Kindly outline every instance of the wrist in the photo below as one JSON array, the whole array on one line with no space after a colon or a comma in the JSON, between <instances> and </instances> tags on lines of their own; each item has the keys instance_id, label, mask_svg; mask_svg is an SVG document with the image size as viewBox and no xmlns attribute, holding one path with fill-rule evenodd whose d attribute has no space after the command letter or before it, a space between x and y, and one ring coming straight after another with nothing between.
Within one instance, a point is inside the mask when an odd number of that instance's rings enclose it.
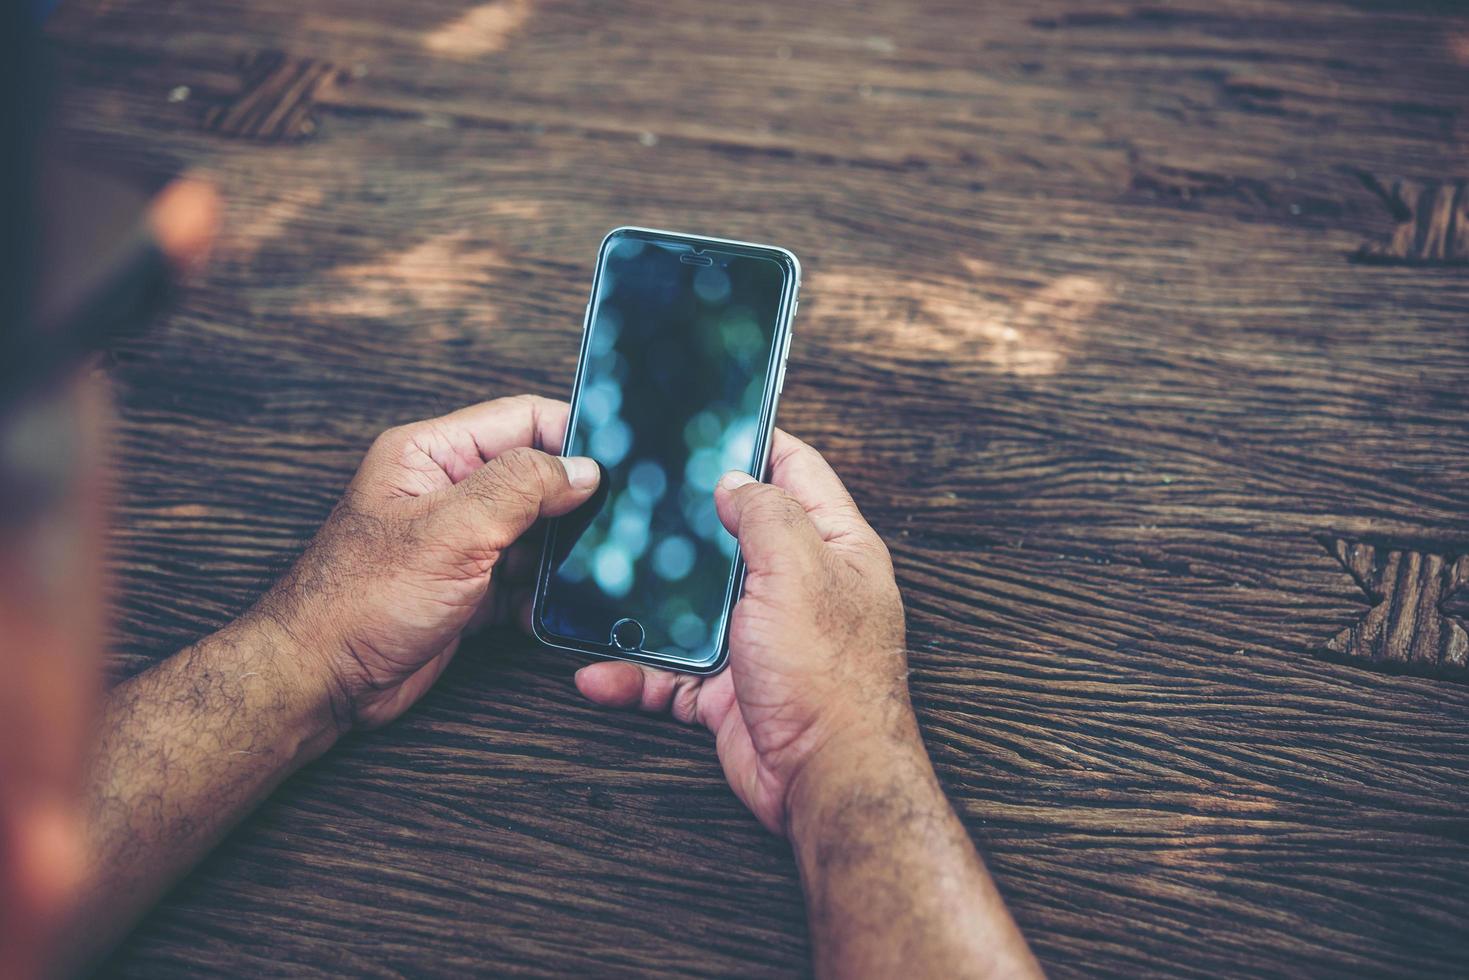
<instances>
[{"instance_id":1,"label":"wrist","mask_svg":"<svg viewBox=\"0 0 1469 980\"><path fill-rule=\"evenodd\" d=\"M803 843L829 830L836 815L914 796L915 791L938 783L915 722L898 730L853 731L829 739L818 752L814 752L788 784L785 805L787 835L799 851Z\"/></svg>"},{"instance_id":2,"label":"wrist","mask_svg":"<svg viewBox=\"0 0 1469 980\"><path fill-rule=\"evenodd\" d=\"M240 621L268 637L271 646L282 663L284 673L293 679L302 698L314 704L329 719L338 737L353 729L355 717L353 693L342 674L344 643L326 612L315 603L299 601L298 590L291 582L297 574L293 571L266 594Z\"/></svg>"},{"instance_id":3,"label":"wrist","mask_svg":"<svg viewBox=\"0 0 1469 980\"><path fill-rule=\"evenodd\" d=\"M288 719L302 755L312 758L322 753L351 728L351 708L329 655L312 642L312 633L298 624L258 610L250 611L217 635L230 637L233 646L252 650L249 662L273 688L277 706Z\"/></svg>"},{"instance_id":4,"label":"wrist","mask_svg":"<svg viewBox=\"0 0 1469 980\"><path fill-rule=\"evenodd\" d=\"M964 826L944 794L914 724L911 737L890 732L836 743L814 757L791 785L787 829L797 861L811 925L811 942L816 975L915 975L1041 976Z\"/></svg>"}]
</instances>

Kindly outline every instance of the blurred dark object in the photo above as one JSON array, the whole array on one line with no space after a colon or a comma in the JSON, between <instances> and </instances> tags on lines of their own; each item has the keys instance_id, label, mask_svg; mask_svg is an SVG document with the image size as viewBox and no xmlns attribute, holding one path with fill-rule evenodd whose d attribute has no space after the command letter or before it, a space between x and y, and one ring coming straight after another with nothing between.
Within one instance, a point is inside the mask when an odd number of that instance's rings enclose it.
<instances>
[{"instance_id":1,"label":"blurred dark object","mask_svg":"<svg viewBox=\"0 0 1469 980\"><path fill-rule=\"evenodd\" d=\"M0 171L0 277L0 455L0 528L24 528L53 503L64 499L78 470L78 413L63 382L92 353L113 339L146 326L167 292L170 269L146 221L149 197L140 190L67 161L47 122L51 90L37 27L49 4L6 4L0 16L0 100L4 100L0 128L7 149Z\"/></svg>"},{"instance_id":2,"label":"blurred dark object","mask_svg":"<svg viewBox=\"0 0 1469 980\"><path fill-rule=\"evenodd\" d=\"M6 6L3 63L5 145L10 148L0 173L4 243L0 258L4 284L0 331L0 413L55 382L109 340L144 327L167 293L169 267L144 221L149 197L141 190L68 161L46 123L50 89L36 21L48 4Z\"/></svg>"},{"instance_id":3,"label":"blurred dark object","mask_svg":"<svg viewBox=\"0 0 1469 980\"><path fill-rule=\"evenodd\" d=\"M10 366L12 342L29 319L34 266L34 190L42 112L35 24L30 6L23 4L0 5L0 107L0 135L7 150L0 158L0 241L0 273L4 283L0 293L0 364Z\"/></svg>"}]
</instances>

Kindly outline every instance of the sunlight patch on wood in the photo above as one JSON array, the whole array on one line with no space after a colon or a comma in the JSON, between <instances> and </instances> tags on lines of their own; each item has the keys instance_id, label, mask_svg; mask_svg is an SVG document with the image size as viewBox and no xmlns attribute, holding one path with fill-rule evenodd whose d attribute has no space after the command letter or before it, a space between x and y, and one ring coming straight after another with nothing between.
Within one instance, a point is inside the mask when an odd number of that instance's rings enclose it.
<instances>
[{"instance_id":1,"label":"sunlight patch on wood","mask_svg":"<svg viewBox=\"0 0 1469 980\"><path fill-rule=\"evenodd\" d=\"M485 203L478 212L483 217L500 218L515 221L528 221L539 220L543 214L543 208L540 201L520 198L497 198Z\"/></svg>"},{"instance_id":2,"label":"sunlight patch on wood","mask_svg":"<svg viewBox=\"0 0 1469 980\"><path fill-rule=\"evenodd\" d=\"M320 186L295 184L278 196L265 202L243 201L237 206L231 206L221 230L220 255L226 259L249 260L260 254L271 243L281 238L297 221L317 213L325 200L325 190Z\"/></svg>"},{"instance_id":3,"label":"sunlight patch on wood","mask_svg":"<svg viewBox=\"0 0 1469 980\"><path fill-rule=\"evenodd\" d=\"M532 0L493 0L493 2L477 5L458 18L427 34L423 41L424 47L433 53L462 58L477 57L504 49L511 35L522 27L532 12Z\"/></svg>"},{"instance_id":4,"label":"sunlight patch on wood","mask_svg":"<svg viewBox=\"0 0 1469 980\"><path fill-rule=\"evenodd\" d=\"M339 266L328 274L333 282L327 291L336 294L310 305L308 313L335 316L390 318L421 311L470 312L474 321L487 322L494 320L494 307L488 299L495 272L509 267L500 249L486 243L471 241L466 231L432 237L406 250L366 262Z\"/></svg>"},{"instance_id":5,"label":"sunlight patch on wood","mask_svg":"<svg viewBox=\"0 0 1469 980\"><path fill-rule=\"evenodd\" d=\"M210 512L208 508L201 504L180 504L159 508L157 513L162 516L176 518L193 519L207 517Z\"/></svg>"},{"instance_id":6,"label":"sunlight patch on wood","mask_svg":"<svg viewBox=\"0 0 1469 980\"><path fill-rule=\"evenodd\" d=\"M873 343L887 344L894 355L959 355L1004 373L1025 376L1051 375L1060 370L1077 349L1094 314L1112 297L1112 289L1103 281L1084 275L1065 275L1039 286L1023 286L1000 279L989 263L968 257L959 259L958 270L900 279L872 270L822 273L814 277L809 293L819 301L821 313L855 321L848 335L860 339L865 348Z\"/></svg>"}]
</instances>

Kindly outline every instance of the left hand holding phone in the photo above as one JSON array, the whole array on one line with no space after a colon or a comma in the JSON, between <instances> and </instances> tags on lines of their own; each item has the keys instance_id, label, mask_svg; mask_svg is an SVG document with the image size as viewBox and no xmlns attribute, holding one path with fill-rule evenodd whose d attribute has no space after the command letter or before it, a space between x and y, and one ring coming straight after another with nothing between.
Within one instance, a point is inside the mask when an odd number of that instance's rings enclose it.
<instances>
[{"instance_id":1,"label":"left hand holding phone","mask_svg":"<svg viewBox=\"0 0 1469 980\"><path fill-rule=\"evenodd\" d=\"M566 404L529 396L477 404L449 415L388 430L375 441L337 506L291 570L242 618L110 689L95 729L99 734L86 788L92 879L68 937L63 974L80 973L127 930L159 896L290 773L326 750L349 728L372 728L393 720L424 693L447 666L468 626L507 615L519 585L528 597L542 541L518 542L539 518L567 513L594 494L600 471L590 459L558 459L568 413Z\"/></svg>"},{"instance_id":2,"label":"left hand holding phone","mask_svg":"<svg viewBox=\"0 0 1469 980\"><path fill-rule=\"evenodd\" d=\"M531 395L485 402L441 417L386 430L373 444L337 506L294 566L249 613L272 619L294 639L314 677L331 691L333 713L340 728L372 728L393 720L427 691L451 660L467 627L511 619L520 595L531 589L541 540L516 544L539 518L563 515L587 500L597 488L600 470L590 458L559 458L568 412L567 404Z\"/></svg>"}]
</instances>

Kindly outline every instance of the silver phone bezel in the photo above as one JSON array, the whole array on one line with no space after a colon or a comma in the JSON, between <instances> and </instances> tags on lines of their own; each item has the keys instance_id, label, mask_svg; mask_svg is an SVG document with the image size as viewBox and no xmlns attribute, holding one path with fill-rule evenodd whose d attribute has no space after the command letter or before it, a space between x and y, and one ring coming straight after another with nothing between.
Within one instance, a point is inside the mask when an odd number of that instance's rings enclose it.
<instances>
[{"instance_id":1,"label":"silver phone bezel","mask_svg":"<svg viewBox=\"0 0 1469 980\"><path fill-rule=\"evenodd\" d=\"M584 311L582 334L566 432L568 439L576 424L594 310L609 246L616 236L631 234L647 239L667 240L696 247L731 247L764 253L783 262L790 270L782 295L760 423L761 436L756 447L754 469L762 479L767 466L774 425L783 384L801 278L801 263L794 253L778 246L629 225L611 229L599 244L590 297ZM727 664L729 620L742 586L745 566L737 547L719 621L716 655L706 664L646 651L624 651L610 641L604 646L550 633L542 625L545 591L550 578L551 544L556 522L549 522L543 540L543 549L532 608L532 630L537 640L548 647L601 658L630 661L693 674L706 675L717 673Z\"/></svg>"}]
</instances>

